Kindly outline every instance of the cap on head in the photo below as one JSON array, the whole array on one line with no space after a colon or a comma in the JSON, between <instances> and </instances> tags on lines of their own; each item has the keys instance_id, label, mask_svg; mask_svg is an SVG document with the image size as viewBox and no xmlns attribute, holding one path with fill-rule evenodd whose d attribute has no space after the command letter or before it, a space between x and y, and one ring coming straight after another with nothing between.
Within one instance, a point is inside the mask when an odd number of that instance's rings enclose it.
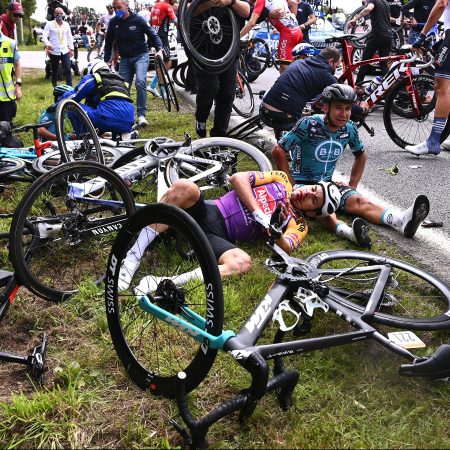
<instances>
[{"instance_id":1,"label":"cap on head","mask_svg":"<svg viewBox=\"0 0 450 450\"><path fill-rule=\"evenodd\" d=\"M322 94L322 98L323 102L328 103L334 102L355 103L357 98L356 93L352 87L346 84L334 83L323 90Z\"/></svg>"},{"instance_id":2,"label":"cap on head","mask_svg":"<svg viewBox=\"0 0 450 450\"><path fill-rule=\"evenodd\" d=\"M338 187L334 183L321 181L322 182L317 183L322 187L324 195L324 202L319 215L323 217L328 216L334 213L339 207L341 199L341 194Z\"/></svg>"},{"instance_id":3,"label":"cap on head","mask_svg":"<svg viewBox=\"0 0 450 450\"><path fill-rule=\"evenodd\" d=\"M23 16L24 14L24 12L22 6L19 2L14 2L15 1L8 3L6 10L10 11L15 14L19 14Z\"/></svg>"}]
</instances>

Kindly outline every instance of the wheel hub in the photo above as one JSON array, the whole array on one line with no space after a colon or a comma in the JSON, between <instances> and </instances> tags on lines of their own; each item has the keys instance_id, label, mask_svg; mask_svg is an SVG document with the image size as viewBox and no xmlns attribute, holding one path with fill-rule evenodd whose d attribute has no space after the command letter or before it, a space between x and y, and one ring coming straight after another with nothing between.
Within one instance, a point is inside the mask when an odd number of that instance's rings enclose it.
<instances>
[{"instance_id":1,"label":"wheel hub","mask_svg":"<svg viewBox=\"0 0 450 450\"><path fill-rule=\"evenodd\" d=\"M177 314L179 311L181 306L183 306L185 302L185 297L184 290L174 284L172 280L168 279L163 279L159 284L155 292L155 298L156 302L160 307L165 309L173 314Z\"/></svg>"},{"instance_id":2,"label":"wheel hub","mask_svg":"<svg viewBox=\"0 0 450 450\"><path fill-rule=\"evenodd\" d=\"M208 34L212 43L216 45L221 43L223 38L223 32L218 18L214 16L210 16L208 19L203 22L203 31Z\"/></svg>"}]
</instances>

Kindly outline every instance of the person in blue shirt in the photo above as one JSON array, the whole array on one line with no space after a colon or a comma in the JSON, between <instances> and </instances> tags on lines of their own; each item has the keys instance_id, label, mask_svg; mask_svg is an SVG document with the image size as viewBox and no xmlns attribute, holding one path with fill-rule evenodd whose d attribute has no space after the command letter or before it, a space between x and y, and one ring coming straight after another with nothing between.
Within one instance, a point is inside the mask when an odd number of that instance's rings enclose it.
<instances>
[{"instance_id":1,"label":"person in blue shirt","mask_svg":"<svg viewBox=\"0 0 450 450\"><path fill-rule=\"evenodd\" d=\"M300 120L291 131L284 135L271 152L277 168L287 173L290 181L294 188L301 185L313 185L323 181L331 181L338 160L348 145L353 153L354 160L348 184L336 182L342 195L338 211L358 216L350 226L338 220L335 213L325 218L319 218L320 223L326 228L363 247L371 248L371 241L368 232L368 225L363 218L372 223L390 226L407 237L413 237L421 223L428 215L430 206L428 198L424 195L418 195L411 207L404 211L400 211L377 204L357 191L365 166L367 156L356 126L350 119L353 104L356 100L356 93L350 85L336 83L323 89L323 115L318 114L306 117ZM290 166L287 154L291 154L292 162Z\"/></svg>"},{"instance_id":2,"label":"person in blue shirt","mask_svg":"<svg viewBox=\"0 0 450 450\"><path fill-rule=\"evenodd\" d=\"M57 141L56 132L55 114L56 108L55 106L59 100L61 96L68 92L73 92L74 88L68 85L56 85L53 90L54 100L54 104L44 110L41 114L39 118L37 123L39 124L48 122L52 122L51 126L38 128L38 134L41 142L48 141Z\"/></svg>"},{"instance_id":3,"label":"person in blue shirt","mask_svg":"<svg viewBox=\"0 0 450 450\"><path fill-rule=\"evenodd\" d=\"M95 59L89 62L79 83L75 88L73 92L66 92L60 99L70 98L79 103L86 112L95 127L99 130L99 135L109 131L116 136L120 134L129 132L133 126L134 122L134 106L127 85L122 77L116 73L111 72L108 65L102 59ZM77 124L73 123L74 128L78 130ZM80 103L83 99L85 103Z\"/></svg>"}]
</instances>

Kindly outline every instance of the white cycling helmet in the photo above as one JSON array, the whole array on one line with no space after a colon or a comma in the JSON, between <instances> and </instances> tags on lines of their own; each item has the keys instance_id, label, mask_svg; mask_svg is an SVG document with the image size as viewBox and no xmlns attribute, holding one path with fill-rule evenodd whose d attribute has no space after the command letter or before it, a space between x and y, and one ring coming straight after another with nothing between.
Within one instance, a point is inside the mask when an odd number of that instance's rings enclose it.
<instances>
[{"instance_id":1,"label":"white cycling helmet","mask_svg":"<svg viewBox=\"0 0 450 450\"><path fill-rule=\"evenodd\" d=\"M335 212L339 207L341 199L341 194L338 188L334 183L321 181L317 184L321 185L324 193L324 203L321 209L320 217L328 216Z\"/></svg>"},{"instance_id":2,"label":"white cycling helmet","mask_svg":"<svg viewBox=\"0 0 450 450\"><path fill-rule=\"evenodd\" d=\"M102 59L96 58L91 61L88 64L84 71L84 74L93 74L102 69L110 70L109 69L109 67L106 62L105 63Z\"/></svg>"}]
</instances>

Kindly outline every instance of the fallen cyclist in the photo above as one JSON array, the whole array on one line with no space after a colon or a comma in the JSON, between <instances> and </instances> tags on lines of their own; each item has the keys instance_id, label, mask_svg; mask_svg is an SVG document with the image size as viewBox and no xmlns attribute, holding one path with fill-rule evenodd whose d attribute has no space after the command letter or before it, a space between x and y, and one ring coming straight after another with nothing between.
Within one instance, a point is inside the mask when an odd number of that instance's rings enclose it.
<instances>
[{"instance_id":1,"label":"fallen cyclist","mask_svg":"<svg viewBox=\"0 0 450 450\"><path fill-rule=\"evenodd\" d=\"M286 174L280 171L270 172L240 172L232 175L230 180L233 190L216 200L205 200L198 186L191 181L182 179L176 181L161 198L161 202L177 206L185 210L200 226L208 238L219 265L219 270L222 277L234 274L242 274L251 270L251 256L234 244L239 241L244 242L267 238L271 215L277 206L281 206L283 219L283 235L275 242L288 254L302 243L307 234L307 225L302 212L313 212L319 216L331 214L338 207L341 196L337 187L331 182L321 182L312 186L302 186L293 190ZM119 273L119 291L127 289L146 249L159 234L152 227L146 227L139 235L123 262ZM176 284L182 284L201 277L200 268L177 277ZM149 292L156 287L157 280L153 277L146 277L141 283L148 283L141 290Z\"/></svg>"},{"instance_id":2,"label":"fallen cyclist","mask_svg":"<svg viewBox=\"0 0 450 450\"><path fill-rule=\"evenodd\" d=\"M363 174L367 157L356 126L350 119L352 107L356 100L356 94L350 86L336 83L323 89L323 115L316 115L305 117L298 122L291 131L284 135L272 151L272 156L278 169L287 173L291 184L295 187L303 185L313 185L322 181L331 181L338 160L348 145L353 153L354 160L348 184L338 183L341 195L340 206L336 211L356 216L351 226L337 219L335 213L317 219L326 228L365 248L371 248L371 240L368 234L368 224L363 219L375 224L390 226L407 237L413 237L419 226L429 213L429 199L424 195L418 195L411 207L404 211L400 211L377 204L357 191L358 184ZM289 154L293 160L290 165L288 158ZM308 212L309 218L314 215Z\"/></svg>"}]
</instances>

